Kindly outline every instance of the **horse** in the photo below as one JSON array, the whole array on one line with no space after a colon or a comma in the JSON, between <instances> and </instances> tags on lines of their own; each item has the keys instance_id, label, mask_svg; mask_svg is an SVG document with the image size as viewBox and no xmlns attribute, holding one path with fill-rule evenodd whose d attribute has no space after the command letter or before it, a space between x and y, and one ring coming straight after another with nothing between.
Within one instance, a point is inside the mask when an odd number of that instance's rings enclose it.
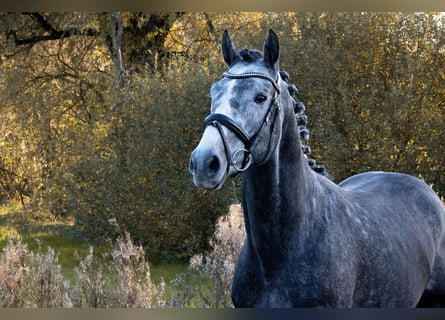
<instances>
[{"instance_id":1,"label":"horse","mask_svg":"<svg viewBox=\"0 0 445 320\"><path fill-rule=\"evenodd\" d=\"M423 181L407 174L375 171L357 174L337 184L310 168L298 131L298 125L294 110L295 103L279 70L279 38L271 28L261 51L246 49L236 50L226 29L222 37L222 55L228 70L211 87L211 112L204 122L204 130L200 142L190 156L189 167L195 186L211 190L218 190L228 178L242 173L242 203L244 214L246 238L235 268L231 295L234 306L264 308L273 307L394 307L445 306L445 208L433 189Z\"/></svg>"}]
</instances>

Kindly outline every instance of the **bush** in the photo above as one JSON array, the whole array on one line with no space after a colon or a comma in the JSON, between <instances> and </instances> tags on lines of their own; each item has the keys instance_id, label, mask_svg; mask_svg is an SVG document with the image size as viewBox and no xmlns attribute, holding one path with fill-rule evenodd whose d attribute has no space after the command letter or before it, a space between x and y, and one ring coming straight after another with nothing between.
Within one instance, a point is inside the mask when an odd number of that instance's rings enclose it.
<instances>
[{"instance_id":1,"label":"bush","mask_svg":"<svg viewBox=\"0 0 445 320\"><path fill-rule=\"evenodd\" d=\"M84 259L79 261L79 265L76 269L74 282L72 283L64 279L60 271L61 267L58 262L57 254L49 247L45 255L40 248L36 253L29 251L28 247L18 239L10 239L0 256L0 306L6 308L33 308L72 307L87 308L96 307L143 308L164 307L164 282L162 281L156 286L151 280L150 269L142 248L134 245L127 233L124 237L118 238L111 253L106 256L98 258L94 256L92 248Z\"/></svg>"},{"instance_id":2,"label":"bush","mask_svg":"<svg viewBox=\"0 0 445 320\"><path fill-rule=\"evenodd\" d=\"M99 259L94 256L92 247L84 260L80 261L79 267L76 270L76 281L72 289L71 297L74 307L87 307L140 308L162 307L164 304L164 283L162 280L158 287L152 283L149 265L145 258L144 252L142 246L135 246L130 238L129 234L125 234L125 237L119 237L111 253Z\"/></svg>"},{"instance_id":3,"label":"bush","mask_svg":"<svg viewBox=\"0 0 445 320\"><path fill-rule=\"evenodd\" d=\"M41 247L34 253L17 237L9 239L0 256L0 307L7 308L61 308L98 308L150 308L179 307L233 307L230 294L235 265L245 238L244 224L241 205L230 205L228 214L219 218L215 230L214 237L210 244L212 249L206 254L196 254L190 260L188 270L176 277L168 289L162 278L158 284L153 283L150 272L150 267L142 247L135 245L127 232L113 243L111 251L99 257L95 256L92 246L85 258L80 258L71 281L64 279L57 255L51 247L44 253ZM171 297L167 299L165 292L169 289Z\"/></svg>"},{"instance_id":4,"label":"bush","mask_svg":"<svg viewBox=\"0 0 445 320\"><path fill-rule=\"evenodd\" d=\"M208 240L217 217L225 213L234 192L227 192L230 185L220 192L216 193L196 189L188 171L188 164L190 153L199 141L203 126L201 121L209 110L209 100L205 93L213 80L209 75L209 65L179 59L173 61L161 71L143 71L139 74L134 74L125 88L114 88L110 77L108 86L114 89L116 94L111 94L105 102L109 112L99 117L89 130L91 135L85 137L83 131L75 140L79 145L71 148L78 153L67 159L66 170L57 170L48 184L44 196L44 203L56 215L74 217L77 225L88 239L101 241L113 239L124 231L129 232L135 240L142 244L148 255L154 259L172 260L185 259L208 248Z\"/></svg>"},{"instance_id":5,"label":"bush","mask_svg":"<svg viewBox=\"0 0 445 320\"><path fill-rule=\"evenodd\" d=\"M224 307L233 307L231 299L231 287L236 263L245 239L245 232L243 215L241 205L237 204L230 205L228 214L219 218L216 227L214 235L214 239L210 242L212 249L207 255L199 254L195 255L190 259L188 271L180 275L173 281L173 285L177 288L178 296L170 302L172 306L181 307L209 307L213 308Z\"/></svg>"},{"instance_id":6,"label":"bush","mask_svg":"<svg viewBox=\"0 0 445 320\"><path fill-rule=\"evenodd\" d=\"M26 244L17 239L9 239L6 246L0 256L0 306L5 308L56 307L70 307L69 288L68 282L64 280L60 270L61 268L58 262L58 258L50 247L45 255L40 249L37 253L29 252Z\"/></svg>"}]
</instances>

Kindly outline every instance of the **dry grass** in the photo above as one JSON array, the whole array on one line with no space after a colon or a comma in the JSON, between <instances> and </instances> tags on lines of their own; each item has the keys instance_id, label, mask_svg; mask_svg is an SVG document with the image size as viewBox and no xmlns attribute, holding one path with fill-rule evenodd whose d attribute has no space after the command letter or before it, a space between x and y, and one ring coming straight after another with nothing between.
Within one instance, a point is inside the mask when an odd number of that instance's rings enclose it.
<instances>
[{"instance_id":1,"label":"dry grass","mask_svg":"<svg viewBox=\"0 0 445 320\"><path fill-rule=\"evenodd\" d=\"M230 294L232 281L236 262L245 238L245 234L244 223L241 205L235 204L230 206L228 214L219 218L214 235L214 240L211 241L212 250L207 255L199 254L194 256L190 259L188 271L178 276L173 282L177 289L178 295L171 303L176 307L210 307L214 308L223 307L233 307ZM201 285L204 280L206 285Z\"/></svg>"},{"instance_id":2,"label":"dry grass","mask_svg":"<svg viewBox=\"0 0 445 320\"><path fill-rule=\"evenodd\" d=\"M16 235L9 238L0 256L0 308L110 308L118 308L211 307L232 307L230 292L235 264L245 237L241 205L232 205L228 214L218 220L214 237L211 242L212 250L206 254L195 255L191 259L187 270L179 275L167 285L162 279L156 285L152 280L149 264L142 247L134 244L127 233L117 239L108 252L96 255L92 247L84 258L77 257L78 264L73 271L73 280L64 279L58 255L51 247L44 251L41 247L34 251ZM166 297L165 291L169 291L169 298Z\"/></svg>"},{"instance_id":3,"label":"dry grass","mask_svg":"<svg viewBox=\"0 0 445 320\"><path fill-rule=\"evenodd\" d=\"M69 285L63 278L60 271L61 267L58 263L58 259L53 250L50 248L44 256L40 250L36 253L29 251L27 245L22 243L19 239L9 239L6 246L0 256L0 307L7 308L15 307L19 308L40 307L66 307L70 306L69 292Z\"/></svg>"},{"instance_id":4,"label":"dry grass","mask_svg":"<svg viewBox=\"0 0 445 320\"><path fill-rule=\"evenodd\" d=\"M36 252L31 251L20 239L11 237L0 254L0 308L23 308L46 307L68 308L72 307L85 308L95 307L134 308L186 308L195 307L204 308L233 307L230 295L236 261L245 238L245 231L241 205L231 205L228 214L218 220L211 245L212 250L206 254L199 254L192 257L185 272L181 272L171 281L165 284L162 279L154 283L151 276L150 267L142 247L135 245L127 233L117 239L110 251L96 256L92 247L84 259L78 258L78 264L73 273L73 280L69 281L63 278L57 254L50 247L44 254L40 247Z\"/></svg>"},{"instance_id":5,"label":"dry grass","mask_svg":"<svg viewBox=\"0 0 445 320\"><path fill-rule=\"evenodd\" d=\"M103 257L95 257L92 247L89 253L84 259L80 260L75 272L76 277L74 283L65 280L61 273L61 269L56 253L49 247L45 255L40 248L36 254L29 250L27 245L17 238L8 240L7 244L0 256L0 307L6 308L61 307L78 307L87 308L92 307L147 308L164 306L163 294L165 285L162 281L157 287L151 280L150 269L145 257L142 247L134 245L128 234L118 239L114 245L112 252Z\"/></svg>"}]
</instances>

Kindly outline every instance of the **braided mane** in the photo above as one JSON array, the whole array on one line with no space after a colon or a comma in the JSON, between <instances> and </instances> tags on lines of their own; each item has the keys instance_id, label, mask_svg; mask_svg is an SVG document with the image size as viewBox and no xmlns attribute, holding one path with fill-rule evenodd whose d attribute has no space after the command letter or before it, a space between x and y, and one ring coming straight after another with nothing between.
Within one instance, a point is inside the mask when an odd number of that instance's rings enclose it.
<instances>
[{"instance_id":1,"label":"braided mane","mask_svg":"<svg viewBox=\"0 0 445 320\"><path fill-rule=\"evenodd\" d=\"M305 105L300 101L295 99L298 94L298 88L294 85L288 85L288 90L293 100L295 116L296 118L300 136L300 140L309 140L309 131L307 127L308 119L306 115L304 115ZM308 163L312 170L326 177L330 178L330 176L325 169L323 165L317 163L316 160L307 158ZM283 81L287 83L289 79L289 75L284 69L280 69L280 76ZM302 144L302 150L306 157L311 153L311 148L308 146Z\"/></svg>"}]
</instances>

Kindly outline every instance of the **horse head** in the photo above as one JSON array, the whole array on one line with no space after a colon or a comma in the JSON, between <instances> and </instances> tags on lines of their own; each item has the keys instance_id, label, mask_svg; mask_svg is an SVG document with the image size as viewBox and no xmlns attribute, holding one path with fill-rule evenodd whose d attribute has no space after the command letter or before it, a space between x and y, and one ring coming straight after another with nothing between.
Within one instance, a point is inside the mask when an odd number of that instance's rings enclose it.
<instances>
[{"instance_id":1,"label":"horse head","mask_svg":"<svg viewBox=\"0 0 445 320\"><path fill-rule=\"evenodd\" d=\"M273 153L280 137L282 118L280 104L280 95L285 90L281 90L282 80L279 74L278 62L279 58L279 48L278 35L271 29L263 47L263 52L244 49L240 51L236 50L226 30L222 38L222 51L224 60L229 69L220 80L214 83L211 88L211 113L205 120L205 128L202 138L190 158L189 169L193 176L195 185L208 189L217 189L221 187L228 176L233 176L247 169L251 166L261 165L267 161Z\"/></svg>"}]
</instances>

